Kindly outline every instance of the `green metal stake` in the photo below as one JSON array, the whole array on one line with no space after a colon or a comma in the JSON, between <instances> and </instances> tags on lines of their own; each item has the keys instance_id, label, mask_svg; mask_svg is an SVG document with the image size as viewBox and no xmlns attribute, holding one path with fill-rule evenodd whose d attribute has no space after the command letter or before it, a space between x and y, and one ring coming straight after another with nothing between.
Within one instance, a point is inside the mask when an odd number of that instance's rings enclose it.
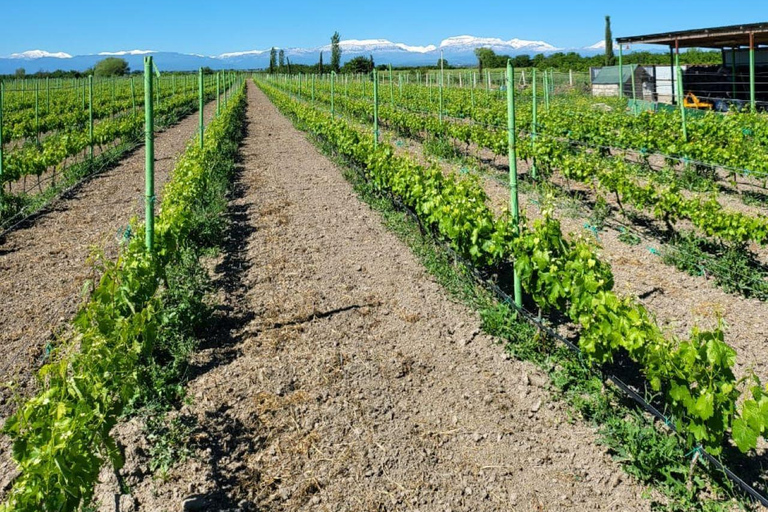
<instances>
[{"instance_id":1,"label":"green metal stake","mask_svg":"<svg viewBox=\"0 0 768 512\"><path fill-rule=\"evenodd\" d=\"M392 66L393 65L389 64L389 75L390 97L390 106L393 110L394 108L394 86L393 81Z\"/></svg>"},{"instance_id":2,"label":"green metal stake","mask_svg":"<svg viewBox=\"0 0 768 512\"><path fill-rule=\"evenodd\" d=\"M377 71L374 67L373 74L373 84L374 106L374 127L373 131L374 135L374 147L376 148L378 144L379 133L378 120L378 80Z\"/></svg>"},{"instance_id":3,"label":"green metal stake","mask_svg":"<svg viewBox=\"0 0 768 512\"><path fill-rule=\"evenodd\" d=\"M4 160L3 147L3 116L4 94L4 83L0 80L0 199L2 198L4 189L3 186L4 182L3 177L4 172L3 165Z\"/></svg>"},{"instance_id":4,"label":"green metal stake","mask_svg":"<svg viewBox=\"0 0 768 512\"><path fill-rule=\"evenodd\" d=\"M634 69L630 66L631 74L631 78L632 96L633 102L636 101L636 81Z\"/></svg>"},{"instance_id":5,"label":"green metal stake","mask_svg":"<svg viewBox=\"0 0 768 512\"><path fill-rule=\"evenodd\" d=\"M532 116L531 143L532 151L535 147L535 144L537 132L537 87L536 68L533 68L532 73ZM535 157L532 159L531 172L532 179L536 179L536 160ZM535 154L535 150L531 152Z\"/></svg>"},{"instance_id":6,"label":"green metal stake","mask_svg":"<svg viewBox=\"0 0 768 512\"><path fill-rule=\"evenodd\" d=\"M136 109L135 92L134 78L132 76L130 79L131 96L132 102L132 109L134 114L136 113Z\"/></svg>"},{"instance_id":7,"label":"green metal stake","mask_svg":"<svg viewBox=\"0 0 768 512\"><path fill-rule=\"evenodd\" d=\"M403 75L401 74L398 75L399 81L399 99L402 99L403 91Z\"/></svg>"},{"instance_id":8,"label":"green metal stake","mask_svg":"<svg viewBox=\"0 0 768 512\"><path fill-rule=\"evenodd\" d=\"M89 75L88 79L89 91L89 141L90 149L89 154L91 162L94 157L94 133L93 128L94 124L93 105L93 75Z\"/></svg>"},{"instance_id":9,"label":"green metal stake","mask_svg":"<svg viewBox=\"0 0 768 512\"><path fill-rule=\"evenodd\" d=\"M203 71L202 66L199 70L199 75L198 77L199 85L199 139L200 137L199 143L200 149L204 148L204 92Z\"/></svg>"},{"instance_id":10,"label":"green metal stake","mask_svg":"<svg viewBox=\"0 0 768 512\"><path fill-rule=\"evenodd\" d=\"M35 86L35 118L36 136L36 140L39 145L39 104L38 106L39 100L39 84L37 79L34 80Z\"/></svg>"},{"instance_id":11,"label":"green metal stake","mask_svg":"<svg viewBox=\"0 0 768 512\"><path fill-rule=\"evenodd\" d=\"M311 100L313 104L315 100L315 78L316 76L313 72L312 76L311 87Z\"/></svg>"},{"instance_id":12,"label":"green metal stake","mask_svg":"<svg viewBox=\"0 0 768 512\"><path fill-rule=\"evenodd\" d=\"M624 93L623 88L624 90L623 71L623 56L622 45L619 45L619 79L618 77L619 85L619 97L622 98L624 97Z\"/></svg>"},{"instance_id":13,"label":"green metal stake","mask_svg":"<svg viewBox=\"0 0 768 512\"><path fill-rule=\"evenodd\" d=\"M154 184L154 123L153 100L153 65L152 56L145 56L144 61L145 115L145 246L147 251L152 253L154 244L154 205L155 201Z\"/></svg>"},{"instance_id":14,"label":"green metal stake","mask_svg":"<svg viewBox=\"0 0 768 512\"><path fill-rule=\"evenodd\" d=\"M545 69L543 76L543 84L545 100L545 106L547 111L549 111L550 103L548 77L546 70Z\"/></svg>"},{"instance_id":15,"label":"green metal stake","mask_svg":"<svg viewBox=\"0 0 768 512\"><path fill-rule=\"evenodd\" d=\"M332 118L335 118L335 95L334 86L335 78L336 74L335 71L331 71L330 76L330 80L331 102L331 112Z\"/></svg>"},{"instance_id":16,"label":"green metal stake","mask_svg":"<svg viewBox=\"0 0 768 512\"><path fill-rule=\"evenodd\" d=\"M439 121L442 125L443 119L443 95L444 79L443 52L441 49L440 69L440 73L439 96Z\"/></svg>"},{"instance_id":17,"label":"green metal stake","mask_svg":"<svg viewBox=\"0 0 768 512\"><path fill-rule=\"evenodd\" d=\"M216 108L217 116L220 115L220 72L217 72L216 77Z\"/></svg>"},{"instance_id":18,"label":"green metal stake","mask_svg":"<svg viewBox=\"0 0 768 512\"><path fill-rule=\"evenodd\" d=\"M755 75L755 60L754 37L754 33L750 33L749 38L749 60L750 90L750 101L751 111L755 113L756 107Z\"/></svg>"},{"instance_id":19,"label":"green metal stake","mask_svg":"<svg viewBox=\"0 0 768 512\"><path fill-rule=\"evenodd\" d=\"M683 137L686 142L688 139L687 127L686 118L686 110L684 104L684 97L683 76L679 61L679 51L676 55L676 68L678 83L677 85L680 110L681 114Z\"/></svg>"},{"instance_id":20,"label":"green metal stake","mask_svg":"<svg viewBox=\"0 0 768 512\"><path fill-rule=\"evenodd\" d=\"M731 72L732 94L732 99L736 99L737 95L736 84L736 48L731 48L731 57L732 61L731 66Z\"/></svg>"},{"instance_id":21,"label":"green metal stake","mask_svg":"<svg viewBox=\"0 0 768 512\"><path fill-rule=\"evenodd\" d=\"M519 223L520 219L519 214L516 149L517 136L516 131L514 83L514 71L510 59L507 62L507 103L508 125L508 143L510 191L510 208L512 213L515 232L519 232ZM514 274L514 297L515 303L518 307L522 307L522 290L520 278L519 269L515 267Z\"/></svg>"}]
</instances>

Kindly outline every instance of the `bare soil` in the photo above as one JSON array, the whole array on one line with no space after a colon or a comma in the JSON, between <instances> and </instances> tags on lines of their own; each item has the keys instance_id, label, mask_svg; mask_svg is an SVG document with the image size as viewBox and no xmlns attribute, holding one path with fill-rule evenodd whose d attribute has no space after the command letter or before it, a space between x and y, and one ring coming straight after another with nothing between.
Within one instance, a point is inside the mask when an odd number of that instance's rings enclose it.
<instances>
[{"instance_id":1,"label":"bare soil","mask_svg":"<svg viewBox=\"0 0 768 512\"><path fill-rule=\"evenodd\" d=\"M89 258L95 249L103 252L112 260L131 218L142 214L144 207L144 150L137 150L128 156L116 167L91 179L0 240L0 346L4 347L0 361L0 381L22 379L22 384L40 360L45 344L58 327L72 316L81 300L83 286L95 276ZM157 134L155 144L155 180L159 206L162 196L162 189L176 161L197 129L197 115L191 115L177 125ZM215 110L215 103L206 106L205 115L209 121ZM5 393L0 398L3 404L8 397ZM0 412L7 412L5 407L0 407Z\"/></svg>"},{"instance_id":2,"label":"bare soil","mask_svg":"<svg viewBox=\"0 0 768 512\"><path fill-rule=\"evenodd\" d=\"M647 490L625 474L597 442L594 430L574 420L550 392L548 379L531 364L507 359L494 340L481 333L479 318L474 312L450 300L403 243L382 226L379 215L359 200L340 170L291 125L253 84L249 84L248 136L242 149L244 161L230 205L231 228L226 248L214 271L222 302L210 337L196 359L188 393L193 401L178 412L178 419L195 424L190 443L195 455L173 468L164 479L152 478L147 464L151 448L136 419L117 427L117 436L126 449L127 463L120 476L131 494L121 494L115 475L105 469L97 495L102 510L301 510L336 511L649 510L650 502L640 496Z\"/></svg>"}]
</instances>

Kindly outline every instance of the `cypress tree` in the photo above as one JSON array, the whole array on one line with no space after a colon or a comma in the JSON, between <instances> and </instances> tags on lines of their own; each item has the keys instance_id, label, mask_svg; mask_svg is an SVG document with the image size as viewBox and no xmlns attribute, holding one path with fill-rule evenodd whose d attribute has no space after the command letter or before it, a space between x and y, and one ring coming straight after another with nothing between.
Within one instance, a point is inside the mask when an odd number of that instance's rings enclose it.
<instances>
[{"instance_id":1,"label":"cypress tree","mask_svg":"<svg viewBox=\"0 0 768 512\"><path fill-rule=\"evenodd\" d=\"M613 48L613 40L611 27L610 16L606 15L605 18L605 66L613 66L615 63L615 58Z\"/></svg>"},{"instance_id":2,"label":"cypress tree","mask_svg":"<svg viewBox=\"0 0 768 512\"><path fill-rule=\"evenodd\" d=\"M341 72L340 71L340 67L341 55L342 51L340 47L340 36L338 32L335 32L331 38L331 69L337 73Z\"/></svg>"}]
</instances>

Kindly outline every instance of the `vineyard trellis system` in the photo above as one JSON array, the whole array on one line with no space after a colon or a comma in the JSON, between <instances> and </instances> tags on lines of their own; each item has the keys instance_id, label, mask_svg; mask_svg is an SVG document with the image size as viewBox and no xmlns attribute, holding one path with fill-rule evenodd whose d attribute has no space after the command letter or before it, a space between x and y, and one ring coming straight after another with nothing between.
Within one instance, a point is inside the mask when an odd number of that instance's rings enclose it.
<instances>
[{"instance_id":1,"label":"vineyard trellis system","mask_svg":"<svg viewBox=\"0 0 768 512\"><path fill-rule=\"evenodd\" d=\"M596 368L612 360L617 350L624 350L639 366L654 392L661 392L671 415L665 415L614 375L606 377L683 437L693 449L697 460L700 456L722 470L750 497L768 506L767 498L716 460L729 431L737 447L745 453L756 446L758 436L765 434L768 415L768 390L754 375L737 382L731 371L736 353L724 342L722 327L710 332L694 330L689 341L666 340L645 309L630 299L620 299L613 293L611 272L584 240L565 241L557 222L547 215L531 227L516 223L516 210L509 217L495 218L486 208L482 191L457 178L445 177L440 170L422 168L378 141L380 119L390 120L396 111L378 103L378 79L374 73L373 94L364 109L356 102L349 109L348 86L343 97L325 98L317 93L314 79L311 93L302 90L302 79L267 75L257 81L278 107L294 115L314 134L332 144L340 155L362 164L375 187L392 193L459 256L476 269L511 260L529 298L544 311L559 310L582 328L578 347L558 336ZM495 152L508 151L513 172L516 152L530 144L520 145L515 121L514 87L508 87L506 144L494 145ZM374 122L371 131L363 134L335 115L338 105L354 117ZM425 129L440 133L450 121L428 118L410 133ZM521 295L500 297L517 305L522 315L533 321L537 317L521 307ZM739 406L737 385L751 382L747 399ZM334 105L331 117L317 108L317 101ZM512 187L511 210L517 205ZM516 83L511 68L508 83ZM549 140L545 137L540 143L544 147Z\"/></svg>"}]
</instances>

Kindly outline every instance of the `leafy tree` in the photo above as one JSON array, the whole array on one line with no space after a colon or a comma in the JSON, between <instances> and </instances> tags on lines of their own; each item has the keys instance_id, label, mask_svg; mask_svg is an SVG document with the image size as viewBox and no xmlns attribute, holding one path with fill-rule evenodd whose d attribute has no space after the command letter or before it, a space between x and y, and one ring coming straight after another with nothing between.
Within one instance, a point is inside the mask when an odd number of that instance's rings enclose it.
<instances>
[{"instance_id":1,"label":"leafy tree","mask_svg":"<svg viewBox=\"0 0 768 512\"><path fill-rule=\"evenodd\" d=\"M610 16L606 15L605 18L605 66L611 66L615 64L615 60L613 48L613 40L611 27Z\"/></svg>"},{"instance_id":2,"label":"leafy tree","mask_svg":"<svg viewBox=\"0 0 768 512\"><path fill-rule=\"evenodd\" d=\"M512 60L513 66L516 68L527 68L532 67L533 63L531 57L528 55L517 55Z\"/></svg>"},{"instance_id":3,"label":"leafy tree","mask_svg":"<svg viewBox=\"0 0 768 512\"><path fill-rule=\"evenodd\" d=\"M15 71L15 77L18 78L23 78L26 76L26 72L25 68L21 67L22 68L17 68Z\"/></svg>"},{"instance_id":4,"label":"leafy tree","mask_svg":"<svg viewBox=\"0 0 768 512\"><path fill-rule=\"evenodd\" d=\"M285 65L285 53L283 49L280 49L279 52L279 69L282 69Z\"/></svg>"},{"instance_id":5,"label":"leafy tree","mask_svg":"<svg viewBox=\"0 0 768 512\"><path fill-rule=\"evenodd\" d=\"M287 66L287 70L288 74L291 74L291 66L290 59L286 59Z\"/></svg>"},{"instance_id":6,"label":"leafy tree","mask_svg":"<svg viewBox=\"0 0 768 512\"><path fill-rule=\"evenodd\" d=\"M341 55L342 51L340 47L340 36L338 32L335 32L331 38L331 69L336 72L340 72L341 68Z\"/></svg>"},{"instance_id":7,"label":"leafy tree","mask_svg":"<svg viewBox=\"0 0 768 512\"><path fill-rule=\"evenodd\" d=\"M275 73L275 72L277 68L277 51L275 47L270 48L269 72L270 74Z\"/></svg>"},{"instance_id":8,"label":"leafy tree","mask_svg":"<svg viewBox=\"0 0 768 512\"><path fill-rule=\"evenodd\" d=\"M369 73L373 71L373 66L372 59L366 58L363 56L358 56L345 63L341 70L342 72L347 73Z\"/></svg>"},{"instance_id":9,"label":"leafy tree","mask_svg":"<svg viewBox=\"0 0 768 512\"><path fill-rule=\"evenodd\" d=\"M438 58L437 67L439 70L441 67L446 69L450 69L450 65L449 65L447 60L443 58L439 59Z\"/></svg>"},{"instance_id":10,"label":"leafy tree","mask_svg":"<svg viewBox=\"0 0 768 512\"><path fill-rule=\"evenodd\" d=\"M120 76L125 75L129 70L127 60L115 57L108 57L96 63L94 67L93 74L96 76Z\"/></svg>"},{"instance_id":11,"label":"leafy tree","mask_svg":"<svg viewBox=\"0 0 768 512\"><path fill-rule=\"evenodd\" d=\"M323 69L323 53L321 50L320 54L318 68L318 73L322 75L324 70Z\"/></svg>"}]
</instances>

